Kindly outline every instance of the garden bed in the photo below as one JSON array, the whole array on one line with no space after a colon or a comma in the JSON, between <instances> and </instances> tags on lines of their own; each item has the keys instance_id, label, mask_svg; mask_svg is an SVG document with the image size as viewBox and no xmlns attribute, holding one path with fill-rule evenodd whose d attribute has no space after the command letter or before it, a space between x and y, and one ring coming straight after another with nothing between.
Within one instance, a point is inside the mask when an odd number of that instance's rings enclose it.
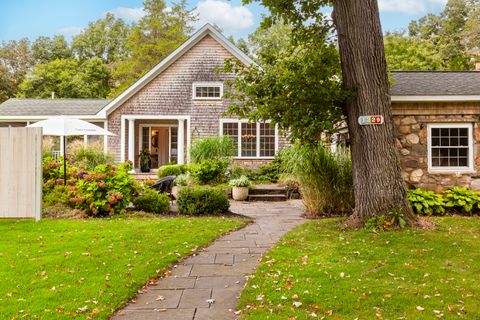
<instances>
[{"instance_id":1,"label":"garden bed","mask_svg":"<svg viewBox=\"0 0 480 320\"><path fill-rule=\"evenodd\" d=\"M217 237L247 223L248 219L218 217L161 219L155 218L115 218L79 220L44 220L37 223L32 221L0 220L0 314L6 319L29 317L33 318L52 319L76 317L80 319L95 318L104 319L110 316L132 298L136 293L149 279L161 276L166 269L180 259L195 252L201 247L208 244Z\"/></svg>"},{"instance_id":2,"label":"garden bed","mask_svg":"<svg viewBox=\"0 0 480 320\"><path fill-rule=\"evenodd\" d=\"M477 301L480 294L480 217L465 218L456 216L433 219L438 225L435 231L424 231L408 229L396 232L380 232L343 230L339 228L340 219L328 219L309 222L292 231L267 255L242 294L239 306L245 319L307 319L311 318L340 319L476 319L480 318L480 306Z\"/></svg>"}]
</instances>

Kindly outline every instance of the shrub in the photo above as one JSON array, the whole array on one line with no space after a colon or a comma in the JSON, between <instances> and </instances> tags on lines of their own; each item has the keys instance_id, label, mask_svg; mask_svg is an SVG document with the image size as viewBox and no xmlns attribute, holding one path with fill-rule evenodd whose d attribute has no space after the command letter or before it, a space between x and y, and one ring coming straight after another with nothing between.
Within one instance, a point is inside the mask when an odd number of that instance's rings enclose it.
<instances>
[{"instance_id":1,"label":"shrub","mask_svg":"<svg viewBox=\"0 0 480 320\"><path fill-rule=\"evenodd\" d=\"M103 144L97 143L85 147L82 141L80 142L72 143L69 154L67 156L75 166L84 168L88 170L92 170L99 165L104 164L111 163L115 161L112 155L104 152Z\"/></svg>"},{"instance_id":2,"label":"shrub","mask_svg":"<svg viewBox=\"0 0 480 320\"><path fill-rule=\"evenodd\" d=\"M186 186L190 184L190 176L185 174L182 174L177 176L173 183L176 186Z\"/></svg>"},{"instance_id":3,"label":"shrub","mask_svg":"<svg viewBox=\"0 0 480 320\"><path fill-rule=\"evenodd\" d=\"M226 171L231 160L223 158L224 159L211 159L203 160L199 163L191 165L190 170L192 178L199 184L219 183L226 180Z\"/></svg>"},{"instance_id":4,"label":"shrub","mask_svg":"<svg viewBox=\"0 0 480 320\"><path fill-rule=\"evenodd\" d=\"M218 159L231 157L237 154L232 139L226 136L214 136L212 137L207 137L199 139L193 141L190 151L191 163L197 163L209 159Z\"/></svg>"},{"instance_id":5,"label":"shrub","mask_svg":"<svg viewBox=\"0 0 480 320\"><path fill-rule=\"evenodd\" d=\"M228 212L229 208L229 202L226 193L220 189L216 188L202 187L185 187L180 190L177 202L178 212L181 214L192 215L215 214L220 214Z\"/></svg>"},{"instance_id":6,"label":"shrub","mask_svg":"<svg viewBox=\"0 0 480 320\"><path fill-rule=\"evenodd\" d=\"M452 189L444 191L445 202L445 206L451 208L457 212L470 214L474 211L477 211L480 207L480 193L470 190L466 188L455 187Z\"/></svg>"},{"instance_id":7,"label":"shrub","mask_svg":"<svg viewBox=\"0 0 480 320\"><path fill-rule=\"evenodd\" d=\"M313 144L295 144L293 148L284 151L284 159L288 159L285 164L285 168L287 172L291 172L293 177L300 182L300 190L303 197L302 199L308 214L315 215L348 214L352 212L354 204L353 180L351 159L349 153L335 153L326 148L320 143Z\"/></svg>"},{"instance_id":8,"label":"shrub","mask_svg":"<svg viewBox=\"0 0 480 320\"><path fill-rule=\"evenodd\" d=\"M160 179L167 176L178 176L186 173L188 169L187 165L174 164L172 165L167 165L161 166L158 170L158 176Z\"/></svg>"},{"instance_id":9,"label":"shrub","mask_svg":"<svg viewBox=\"0 0 480 320\"><path fill-rule=\"evenodd\" d=\"M434 193L433 191L429 191L418 189L412 189L408 191L408 199L412 207L417 214L424 215L439 215L445 213L445 203L442 195Z\"/></svg>"},{"instance_id":10,"label":"shrub","mask_svg":"<svg viewBox=\"0 0 480 320\"><path fill-rule=\"evenodd\" d=\"M75 188L72 192L70 202L72 206L85 210L87 214L95 216L111 215L119 212L129 204L132 196L135 192L137 183L133 177L128 173L132 168L132 164L128 162L116 166L109 164L97 166L93 172L86 175L76 183Z\"/></svg>"},{"instance_id":11,"label":"shrub","mask_svg":"<svg viewBox=\"0 0 480 320\"><path fill-rule=\"evenodd\" d=\"M170 210L170 200L167 194L163 193L159 193L156 191L150 189L145 191L144 193L136 197L133 201L134 206L138 209L143 211L161 214L168 213Z\"/></svg>"},{"instance_id":12,"label":"shrub","mask_svg":"<svg viewBox=\"0 0 480 320\"><path fill-rule=\"evenodd\" d=\"M245 176L241 176L240 178L230 180L229 185L233 187L249 187L251 184L250 180Z\"/></svg>"}]
</instances>

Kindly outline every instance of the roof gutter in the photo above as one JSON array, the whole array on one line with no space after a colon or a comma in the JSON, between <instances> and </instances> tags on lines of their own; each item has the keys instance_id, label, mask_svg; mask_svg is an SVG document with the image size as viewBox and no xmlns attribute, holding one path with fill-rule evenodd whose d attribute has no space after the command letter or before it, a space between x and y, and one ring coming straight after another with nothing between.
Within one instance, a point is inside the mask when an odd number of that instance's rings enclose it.
<instances>
[{"instance_id":1,"label":"roof gutter","mask_svg":"<svg viewBox=\"0 0 480 320\"><path fill-rule=\"evenodd\" d=\"M391 102L463 102L476 101L480 101L480 95L437 95L439 96L431 95L433 96L425 95L403 95L405 96L391 95Z\"/></svg>"}]
</instances>

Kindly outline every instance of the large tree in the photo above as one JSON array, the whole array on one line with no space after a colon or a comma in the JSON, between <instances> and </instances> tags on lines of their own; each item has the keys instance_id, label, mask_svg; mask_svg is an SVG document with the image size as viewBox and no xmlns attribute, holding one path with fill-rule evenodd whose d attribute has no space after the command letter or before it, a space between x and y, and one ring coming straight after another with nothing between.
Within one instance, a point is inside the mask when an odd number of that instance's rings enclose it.
<instances>
[{"instance_id":1,"label":"large tree","mask_svg":"<svg viewBox=\"0 0 480 320\"><path fill-rule=\"evenodd\" d=\"M353 225L362 225L370 217L395 211L411 224L416 222L408 203L394 138L390 106L389 85L377 0L350 0L322 1L304 0L296 1L262 0L263 4L268 7L272 15L264 21L263 27L267 27L276 22L282 21L291 26L290 41L280 48L274 43L259 50L261 67L251 66L247 70L228 61L226 69L237 71L237 77L232 83L233 88L231 96L237 102L233 104L232 111L239 116L247 116L253 120L270 119L289 132L292 138L304 141L318 140L325 131L332 131L341 118L342 112L347 116L350 134L354 176L355 210L350 220ZM383 115L386 123L376 126L360 126L357 118L362 115ZM335 24L322 13L325 5L333 4ZM336 44L337 36L340 60Z\"/></svg>"},{"instance_id":2,"label":"large tree","mask_svg":"<svg viewBox=\"0 0 480 320\"><path fill-rule=\"evenodd\" d=\"M187 39L192 30L192 23L196 19L194 15L186 9L186 1L182 0L171 7L167 7L165 0L145 0L144 5L145 15L138 24L134 26L129 36L127 44L127 48L129 52L128 58L116 64L113 76L116 81L114 95L122 92L136 80L141 76L150 70Z\"/></svg>"},{"instance_id":3,"label":"large tree","mask_svg":"<svg viewBox=\"0 0 480 320\"><path fill-rule=\"evenodd\" d=\"M333 15L336 28L340 53L344 87L349 90L355 90L355 94L345 101L349 132L350 136L354 179L355 209L351 220L354 224L365 222L369 217L381 214L385 214L393 210L403 213L407 221L411 223L416 220L407 199L405 185L401 175L401 170L398 152L395 145L387 69L377 0L335 0ZM363 126L359 124L358 117L368 115L383 115L385 121L383 125Z\"/></svg>"},{"instance_id":4,"label":"large tree","mask_svg":"<svg viewBox=\"0 0 480 320\"><path fill-rule=\"evenodd\" d=\"M32 52L32 56L36 64L47 63L59 59L67 59L72 57L72 51L68 43L65 39L63 35L56 35L58 36L50 37L40 36L33 43L31 47Z\"/></svg>"}]
</instances>

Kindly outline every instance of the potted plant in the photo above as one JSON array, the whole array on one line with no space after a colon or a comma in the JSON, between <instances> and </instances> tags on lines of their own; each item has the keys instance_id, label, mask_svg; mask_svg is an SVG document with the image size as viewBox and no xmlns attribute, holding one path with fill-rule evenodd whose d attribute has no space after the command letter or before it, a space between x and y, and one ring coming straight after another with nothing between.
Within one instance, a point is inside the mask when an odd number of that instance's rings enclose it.
<instances>
[{"instance_id":1,"label":"potted plant","mask_svg":"<svg viewBox=\"0 0 480 320\"><path fill-rule=\"evenodd\" d=\"M229 184L232 188L232 196L234 200L239 201L244 201L248 198L249 192L249 187L251 184L250 180L245 176L243 174L240 178L236 179L230 180Z\"/></svg>"},{"instance_id":2,"label":"potted plant","mask_svg":"<svg viewBox=\"0 0 480 320\"><path fill-rule=\"evenodd\" d=\"M139 155L140 169L142 173L150 172L151 155L149 150L147 149L143 149L140 153Z\"/></svg>"},{"instance_id":3,"label":"potted plant","mask_svg":"<svg viewBox=\"0 0 480 320\"><path fill-rule=\"evenodd\" d=\"M190 177L186 174L181 174L180 176L179 174L173 182L172 193L172 194L176 200L179 192L182 187L188 186L188 185L190 181Z\"/></svg>"}]
</instances>

